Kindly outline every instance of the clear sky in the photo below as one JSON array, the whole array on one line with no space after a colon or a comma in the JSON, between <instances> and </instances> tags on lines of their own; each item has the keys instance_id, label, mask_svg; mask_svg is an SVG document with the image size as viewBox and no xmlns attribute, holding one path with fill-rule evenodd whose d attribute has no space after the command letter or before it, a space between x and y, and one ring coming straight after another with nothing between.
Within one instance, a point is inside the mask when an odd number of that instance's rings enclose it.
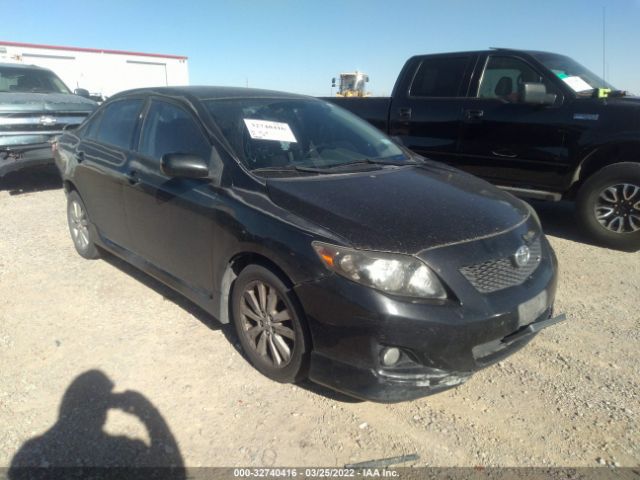
<instances>
[{"instance_id":1,"label":"clear sky","mask_svg":"<svg viewBox=\"0 0 640 480\"><path fill-rule=\"evenodd\" d=\"M413 1L344 0L340 1L268 0L188 1L137 0L67 1L0 0L1 23L0 40L188 55L191 84L250 86L317 95L330 95L330 79L343 71L364 70L370 77L369 90L376 95L389 95L403 62L413 54L479 49L495 46L553 51L571 56L602 76L602 12L606 6L606 79L618 88L640 94L640 0L463 0Z\"/></svg>"}]
</instances>

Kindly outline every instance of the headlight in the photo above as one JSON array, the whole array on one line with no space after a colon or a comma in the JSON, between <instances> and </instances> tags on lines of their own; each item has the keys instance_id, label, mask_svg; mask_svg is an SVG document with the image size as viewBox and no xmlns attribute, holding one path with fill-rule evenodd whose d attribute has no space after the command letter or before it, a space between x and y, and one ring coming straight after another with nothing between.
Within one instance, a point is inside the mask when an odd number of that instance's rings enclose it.
<instances>
[{"instance_id":1,"label":"headlight","mask_svg":"<svg viewBox=\"0 0 640 480\"><path fill-rule=\"evenodd\" d=\"M355 282L386 292L397 295L419 298L428 298L443 299L447 297L446 291L437 277L423 262L411 256L359 250L316 242L311 242L314 248L327 268Z\"/></svg>"}]
</instances>

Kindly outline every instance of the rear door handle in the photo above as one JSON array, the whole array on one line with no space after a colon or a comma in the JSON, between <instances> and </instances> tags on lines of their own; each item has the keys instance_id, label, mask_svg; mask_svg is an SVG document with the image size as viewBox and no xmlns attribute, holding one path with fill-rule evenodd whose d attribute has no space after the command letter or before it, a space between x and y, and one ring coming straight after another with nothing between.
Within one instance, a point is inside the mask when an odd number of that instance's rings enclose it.
<instances>
[{"instance_id":1,"label":"rear door handle","mask_svg":"<svg viewBox=\"0 0 640 480\"><path fill-rule=\"evenodd\" d=\"M411 108L399 108L398 110L399 118L402 119L410 119L411 117L412 112Z\"/></svg>"},{"instance_id":2,"label":"rear door handle","mask_svg":"<svg viewBox=\"0 0 640 480\"><path fill-rule=\"evenodd\" d=\"M495 156L509 158L514 158L518 156L515 152L508 150L495 150L491 153Z\"/></svg>"},{"instance_id":3,"label":"rear door handle","mask_svg":"<svg viewBox=\"0 0 640 480\"><path fill-rule=\"evenodd\" d=\"M470 121L477 121L481 120L484 114L484 110L465 110L464 115L465 120Z\"/></svg>"},{"instance_id":4,"label":"rear door handle","mask_svg":"<svg viewBox=\"0 0 640 480\"><path fill-rule=\"evenodd\" d=\"M131 170L127 175L127 180L130 185L135 185L139 183L140 181L137 171L133 170Z\"/></svg>"}]
</instances>

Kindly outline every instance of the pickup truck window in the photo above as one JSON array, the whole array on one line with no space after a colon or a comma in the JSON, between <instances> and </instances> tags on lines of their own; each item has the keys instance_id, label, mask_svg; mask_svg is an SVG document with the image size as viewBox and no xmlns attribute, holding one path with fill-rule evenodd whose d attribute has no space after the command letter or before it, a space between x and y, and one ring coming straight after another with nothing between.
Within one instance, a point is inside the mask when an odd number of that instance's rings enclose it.
<instances>
[{"instance_id":1,"label":"pickup truck window","mask_svg":"<svg viewBox=\"0 0 640 480\"><path fill-rule=\"evenodd\" d=\"M355 162L378 161L392 161L400 164L410 159L385 135L371 125L352 114L331 104L317 100L277 98L236 98L232 99L206 100L205 105L239 158L249 170L262 169L276 169L301 167L321 168L332 167Z\"/></svg>"},{"instance_id":2,"label":"pickup truck window","mask_svg":"<svg viewBox=\"0 0 640 480\"><path fill-rule=\"evenodd\" d=\"M71 93L60 79L54 74L47 70L32 68L2 66L0 69L0 92L41 93Z\"/></svg>"},{"instance_id":3,"label":"pickup truck window","mask_svg":"<svg viewBox=\"0 0 640 480\"><path fill-rule=\"evenodd\" d=\"M465 73L469 59L468 55L458 57L441 57L425 58L421 63L415 75L409 91L410 96L415 97L453 97L464 96L465 92L461 92Z\"/></svg>"},{"instance_id":4,"label":"pickup truck window","mask_svg":"<svg viewBox=\"0 0 640 480\"><path fill-rule=\"evenodd\" d=\"M479 85L478 94L478 98L492 98L499 99L512 103L521 103L521 90L524 83L544 83L548 93L556 93L555 87L548 82L543 76L536 71L528 64L519 58L508 56L490 56L487 61L486 66Z\"/></svg>"},{"instance_id":5,"label":"pickup truck window","mask_svg":"<svg viewBox=\"0 0 640 480\"><path fill-rule=\"evenodd\" d=\"M129 99L116 101L105 107L102 113L100 122L94 139L99 142L115 146L124 150L130 150L133 138L133 134L141 109L143 103L143 99Z\"/></svg>"},{"instance_id":6,"label":"pickup truck window","mask_svg":"<svg viewBox=\"0 0 640 480\"><path fill-rule=\"evenodd\" d=\"M192 115L176 105L161 101L154 100L149 109L143 127L141 144L139 150L142 154L160 161L163 155L169 153L196 154L207 161L212 148L196 123Z\"/></svg>"}]
</instances>

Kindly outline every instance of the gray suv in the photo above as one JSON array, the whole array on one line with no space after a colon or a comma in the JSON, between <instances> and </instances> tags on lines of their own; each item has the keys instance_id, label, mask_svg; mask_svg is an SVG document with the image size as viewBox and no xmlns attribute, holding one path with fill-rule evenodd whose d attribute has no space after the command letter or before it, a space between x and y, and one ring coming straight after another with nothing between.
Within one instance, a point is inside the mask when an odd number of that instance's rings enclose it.
<instances>
[{"instance_id":1,"label":"gray suv","mask_svg":"<svg viewBox=\"0 0 640 480\"><path fill-rule=\"evenodd\" d=\"M34 165L53 163L50 141L62 132L66 127L80 125L88 115L94 111L97 105L94 101L79 95L88 92L78 89L76 95L50 70L30 65L0 63L0 177L11 171Z\"/></svg>"}]
</instances>

